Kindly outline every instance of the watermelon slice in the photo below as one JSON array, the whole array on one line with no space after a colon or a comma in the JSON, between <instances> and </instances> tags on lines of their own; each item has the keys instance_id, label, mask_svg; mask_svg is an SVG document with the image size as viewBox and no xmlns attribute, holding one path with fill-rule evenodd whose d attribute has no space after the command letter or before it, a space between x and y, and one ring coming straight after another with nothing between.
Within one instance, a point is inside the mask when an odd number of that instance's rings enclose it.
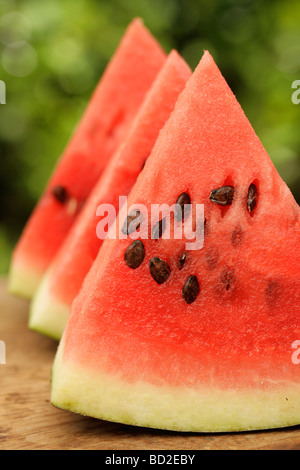
<instances>
[{"instance_id":1,"label":"watermelon slice","mask_svg":"<svg viewBox=\"0 0 300 470\"><path fill-rule=\"evenodd\" d=\"M150 211L150 204L167 204L171 206L177 201L190 201L193 209L182 222L173 223L187 226L198 204L203 204L205 214L204 247L198 250L186 249L186 239L148 239L106 240L75 301L53 368L52 402L55 406L86 415L118 422L173 430L215 432L251 430L290 426L300 424L300 367L293 360L295 341L300 339L300 210L288 188L280 177L246 117L210 55L207 51L178 101L174 112L160 135L144 170L131 193L128 204L144 204ZM159 219L152 221L149 231L159 223Z\"/></svg>"},{"instance_id":2,"label":"watermelon slice","mask_svg":"<svg viewBox=\"0 0 300 470\"><path fill-rule=\"evenodd\" d=\"M13 255L10 277L10 291L18 295L31 298L36 290L42 277L55 255L91 190L98 180L104 168L126 134L146 93L166 59L166 55L156 41L144 27L140 20L136 18L130 26L99 84L75 133L58 164L42 197L29 221Z\"/></svg>"},{"instance_id":3,"label":"watermelon slice","mask_svg":"<svg viewBox=\"0 0 300 470\"><path fill-rule=\"evenodd\" d=\"M96 230L97 221L96 210L100 204L110 204L114 206L117 213L119 202L119 196L127 195L135 182L149 155L161 129L170 115L178 98L191 74L191 70L185 62L176 51L172 51L149 91L139 111L131 129L121 148L118 150L95 187L82 212L69 233L49 271L42 282L35 297L31 310L30 323L30 328L60 340L73 301L79 291L85 277L98 253L102 240L97 237Z\"/></svg>"}]
</instances>

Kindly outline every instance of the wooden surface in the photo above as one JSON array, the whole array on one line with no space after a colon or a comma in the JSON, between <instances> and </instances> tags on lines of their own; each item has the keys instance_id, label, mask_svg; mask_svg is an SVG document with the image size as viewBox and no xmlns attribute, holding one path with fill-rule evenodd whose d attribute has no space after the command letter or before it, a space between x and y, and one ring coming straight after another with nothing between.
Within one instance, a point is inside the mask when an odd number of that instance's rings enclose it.
<instances>
[{"instance_id":1,"label":"wooden surface","mask_svg":"<svg viewBox=\"0 0 300 470\"><path fill-rule=\"evenodd\" d=\"M6 343L7 352L6 365L0 365L0 450L48 449L125 450L216 450L276 449L285 450L300 449L300 427L277 431L270 431L254 433L222 434L211 435L178 433L144 429L87 418L53 408L49 402L50 388L50 372L57 345L52 341L27 330L28 303L11 297L6 292L6 280L0 280L0 339Z\"/></svg>"}]
</instances>

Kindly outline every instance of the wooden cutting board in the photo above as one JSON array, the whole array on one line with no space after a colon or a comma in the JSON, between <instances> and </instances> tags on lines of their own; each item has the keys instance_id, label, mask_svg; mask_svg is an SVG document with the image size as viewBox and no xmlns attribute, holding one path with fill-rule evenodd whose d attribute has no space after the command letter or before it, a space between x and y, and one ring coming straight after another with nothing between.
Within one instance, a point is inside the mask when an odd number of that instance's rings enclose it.
<instances>
[{"instance_id":1,"label":"wooden cutting board","mask_svg":"<svg viewBox=\"0 0 300 470\"><path fill-rule=\"evenodd\" d=\"M46 450L50 449L61 450L67 449L90 450L223 450L244 450L248 449L285 450L300 449L300 427L290 428L284 430L246 433L205 435L203 434L166 432L122 425L88 418L56 409L50 405L50 371L57 346L55 342L29 331L27 327L28 303L11 297L6 293L6 281L0 278L0 340L6 343L6 365L0 365L0 450L27 450L37 449Z\"/></svg>"}]
</instances>

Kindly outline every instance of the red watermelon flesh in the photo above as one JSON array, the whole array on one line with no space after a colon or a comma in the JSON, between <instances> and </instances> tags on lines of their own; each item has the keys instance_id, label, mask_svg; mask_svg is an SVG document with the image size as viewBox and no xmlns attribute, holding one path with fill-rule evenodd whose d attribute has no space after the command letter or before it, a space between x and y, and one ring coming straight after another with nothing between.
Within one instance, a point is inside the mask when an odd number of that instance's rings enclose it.
<instances>
[{"instance_id":1,"label":"red watermelon flesh","mask_svg":"<svg viewBox=\"0 0 300 470\"><path fill-rule=\"evenodd\" d=\"M104 168L128 131L148 89L166 60L166 56L156 41L145 28L138 18L132 22L92 97L83 117L63 155L59 161L44 193L28 223L13 255L10 277L10 290L14 293L30 298L34 293L44 273L54 257L85 201L102 173Z\"/></svg>"},{"instance_id":2,"label":"red watermelon flesh","mask_svg":"<svg viewBox=\"0 0 300 470\"><path fill-rule=\"evenodd\" d=\"M295 341L300 340L300 210L289 190L278 174L260 141L210 55L207 51L178 101L175 110L156 143L145 169L131 192L129 204L144 204L150 210L150 204L174 204L183 192L189 195L193 206L203 203L205 213L204 248L197 251L186 251L186 240L165 239L153 240L106 240L75 302L53 369L52 402L58 407L87 415L119 422L174 430L214 432L273 428L300 424L300 367L293 359ZM131 270L128 250L140 264ZM141 245L136 252L133 243L144 244L144 257ZM164 282L158 285L158 273Z\"/></svg>"},{"instance_id":3,"label":"red watermelon flesh","mask_svg":"<svg viewBox=\"0 0 300 470\"><path fill-rule=\"evenodd\" d=\"M119 196L126 196L135 182L149 155L161 129L170 115L179 96L191 75L191 70L185 62L176 51L172 51L146 96L129 133L121 147L116 153L97 184L87 202L85 207L72 228L56 257L54 262L38 290L31 309L30 322L31 328L55 338L60 339L73 301L79 291L84 279L99 251L102 241L97 237L96 230L97 222L101 219L96 217L96 209L101 204L111 204L118 212Z\"/></svg>"}]
</instances>

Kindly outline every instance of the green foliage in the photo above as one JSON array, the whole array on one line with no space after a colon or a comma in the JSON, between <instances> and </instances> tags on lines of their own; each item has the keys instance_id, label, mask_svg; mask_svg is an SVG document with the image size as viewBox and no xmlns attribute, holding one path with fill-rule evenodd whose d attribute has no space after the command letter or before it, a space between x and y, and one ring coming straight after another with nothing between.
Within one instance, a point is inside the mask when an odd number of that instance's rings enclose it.
<instances>
[{"instance_id":1,"label":"green foliage","mask_svg":"<svg viewBox=\"0 0 300 470\"><path fill-rule=\"evenodd\" d=\"M140 16L167 51L176 47L193 68L199 62L204 49L209 49L226 77L280 172L300 202L300 137L299 126L300 106L292 105L292 81L300 79L300 5L298 0L209 0L45 0L0 0L0 79L7 84L7 105L0 105L0 147L1 151L0 194L0 272L6 272L12 247L44 187L58 157L64 148L97 82L116 47L127 25L133 17Z\"/></svg>"}]
</instances>

